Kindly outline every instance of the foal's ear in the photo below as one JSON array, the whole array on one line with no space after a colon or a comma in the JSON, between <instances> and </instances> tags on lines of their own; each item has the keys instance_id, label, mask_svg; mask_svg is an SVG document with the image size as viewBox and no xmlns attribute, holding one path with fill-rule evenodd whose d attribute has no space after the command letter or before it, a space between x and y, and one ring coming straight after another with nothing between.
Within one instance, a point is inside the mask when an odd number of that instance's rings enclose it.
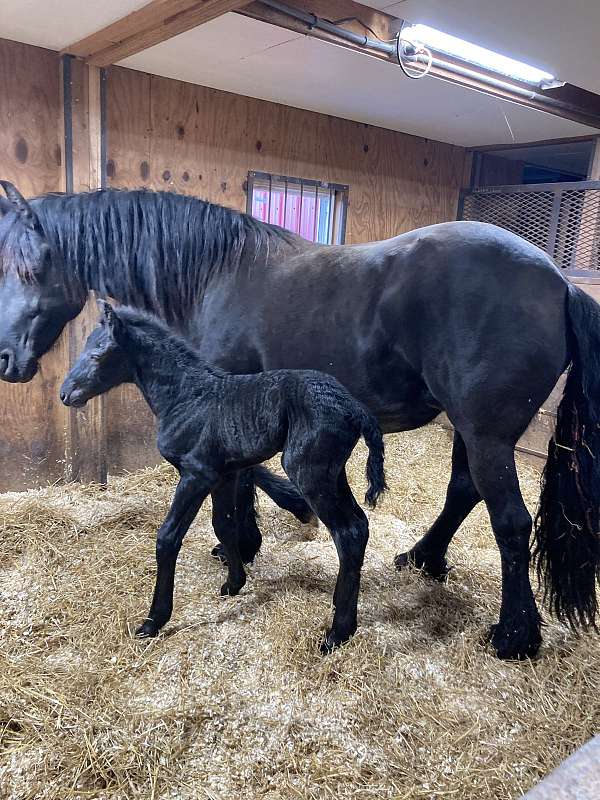
<instances>
[{"instance_id":1,"label":"foal's ear","mask_svg":"<svg viewBox=\"0 0 600 800\"><path fill-rule=\"evenodd\" d=\"M120 327L120 320L114 307L107 301L101 298L97 299L97 304L101 314L100 322L106 326L113 336L114 336Z\"/></svg>"}]
</instances>

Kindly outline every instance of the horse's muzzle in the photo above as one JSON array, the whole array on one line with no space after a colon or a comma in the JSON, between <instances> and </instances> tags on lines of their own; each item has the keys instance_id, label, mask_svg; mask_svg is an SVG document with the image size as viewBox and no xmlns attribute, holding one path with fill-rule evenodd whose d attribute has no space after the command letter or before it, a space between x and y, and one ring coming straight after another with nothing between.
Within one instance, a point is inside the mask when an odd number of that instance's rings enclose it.
<instances>
[{"instance_id":1,"label":"horse's muzzle","mask_svg":"<svg viewBox=\"0 0 600 800\"><path fill-rule=\"evenodd\" d=\"M38 368L38 363L36 358L32 356L28 357L24 364L20 363L16 353L12 348L5 348L0 353L0 379L12 383L25 383L31 380L37 372Z\"/></svg>"}]
</instances>

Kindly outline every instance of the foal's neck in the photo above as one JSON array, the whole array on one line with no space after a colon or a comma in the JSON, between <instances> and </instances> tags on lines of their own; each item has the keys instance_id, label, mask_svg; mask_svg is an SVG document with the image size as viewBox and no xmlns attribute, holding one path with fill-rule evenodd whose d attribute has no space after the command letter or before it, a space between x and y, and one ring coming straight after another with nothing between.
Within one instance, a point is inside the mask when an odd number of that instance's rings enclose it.
<instances>
[{"instance_id":1,"label":"foal's neck","mask_svg":"<svg viewBox=\"0 0 600 800\"><path fill-rule=\"evenodd\" d=\"M158 337L145 337L132 343L128 353L134 365L134 376L135 382L155 415L160 418L170 414L176 405L193 399L197 401L207 394L219 379L219 372L210 367L182 341L174 337L164 336Z\"/></svg>"}]
</instances>

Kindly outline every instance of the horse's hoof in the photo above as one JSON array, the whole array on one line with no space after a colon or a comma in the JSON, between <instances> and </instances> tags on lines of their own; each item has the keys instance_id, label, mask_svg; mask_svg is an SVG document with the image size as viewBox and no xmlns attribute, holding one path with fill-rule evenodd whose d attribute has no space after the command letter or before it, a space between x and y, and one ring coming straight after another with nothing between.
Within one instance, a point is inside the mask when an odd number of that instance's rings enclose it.
<instances>
[{"instance_id":1,"label":"horse's hoof","mask_svg":"<svg viewBox=\"0 0 600 800\"><path fill-rule=\"evenodd\" d=\"M508 631L499 623L490 626L484 638L484 643L489 643L495 651L498 658L502 660L511 660L520 661L534 658L538 653L542 640L539 624L532 624L520 629L511 627Z\"/></svg>"},{"instance_id":2,"label":"horse's hoof","mask_svg":"<svg viewBox=\"0 0 600 800\"><path fill-rule=\"evenodd\" d=\"M418 569L427 577L440 582L444 582L452 568L444 557L436 560L428 560L414 551L414 549L398 555L394 558L394 563L396 570L401 571L410 568Z\"/></svg>"},{"instance_id":3,"label":"horse's hoof","mask_svg":"<svg viewBox=\"0 0 600 800\"><path fill-rule=\"evenodd\" d=\"M217 544L211 551L211 557L219 561L223 564L227 564L227 559L225 555L223 546L221 544Z\"/></svg>"},{"instance_id":4,"label":"horse's hoof","mask_svg":"<svg viewBox=\"0 0 600 800\"><path fill-rule=\"evenodd\" d=\"M151 620L146 620L143 624L136 629L135 633L135 637L141 639L150 638L154 638L158 635L160 628Z\"/></svg>"}]
</instances>

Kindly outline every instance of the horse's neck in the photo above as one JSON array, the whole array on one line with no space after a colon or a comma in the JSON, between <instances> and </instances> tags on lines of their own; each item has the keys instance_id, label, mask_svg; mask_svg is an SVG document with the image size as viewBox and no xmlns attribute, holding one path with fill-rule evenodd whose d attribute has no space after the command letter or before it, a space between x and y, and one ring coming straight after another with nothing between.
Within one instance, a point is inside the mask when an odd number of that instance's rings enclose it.
<instances>
[{"instance_id":1,"label":"horse's neck","mask_svg":"<svg viewBox=\"0 0 600 800\"><path fill-rule=\"evenodd\" d=\"M136 306L157 313L165 319L166 314L160 309L143 302L142 286L128 286L120 280L118 259L111 260L110 253L118 251L120 245L114 238L114 229L110 226L102 226L97 230L95 238L82 242L83 250L79 252L77 257L80 263L71 263L72 253L63 253L71 278L84 293L93 291L102 296L109 296L119 303ZM249 269L241 269L242 274L250 270L273 265L284 260L289 256L314 247L312 243L293 233L282 235L272 233L257 248L254 235L249 233L240 257L240 264ZM186 279L197 282L197 286L190 287L192 295L197 287L202 286L206 292L213 282L222 279L219 269L207 277L200 268L197 275L189 274ZM153 263L156 271L154 278L158 285L165 283L163 279L172 274L173 266L168 257L164 256ZM98 253L106 254L102 270L92 266L98 258ZM136 265L137 269L132 271L132 280L135 280L135 273L142 274L146 266L142 263ZM66 241L66 236L60 232L60 222L57 231L59 241ZM181 289L182 294L190 294L184 285ZM169 239L168 232L157 237ZM181 303L183 308L185 298L182 295ZM181 324L185 323L185 319L180 319Z\"/></svg>"}]
</instances>

